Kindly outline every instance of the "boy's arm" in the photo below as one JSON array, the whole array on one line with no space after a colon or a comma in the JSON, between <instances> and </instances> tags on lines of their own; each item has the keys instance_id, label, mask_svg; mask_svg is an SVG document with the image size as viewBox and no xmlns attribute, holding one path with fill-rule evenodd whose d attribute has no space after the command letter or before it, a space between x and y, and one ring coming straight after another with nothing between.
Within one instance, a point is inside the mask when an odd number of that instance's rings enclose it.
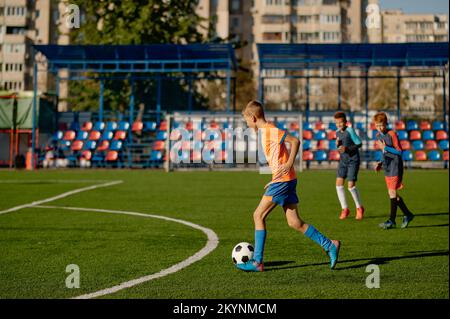
<instances>
[{"instance_id":1,"label":"boy's arm","mask_svg":"<svg viewBox=\"0 0 450 319\"><path fill-rule=\"evenodd\" d=\"M356 133L354 129L350 127L350 128L347 129L354 144L348 147L347 148L347 152L350 153L351 153L362 147L362 143L359 137Z\"/></svg>"},{"instance_id":2,"label":"boy's arm","mask_svg":"<svg viewBox=\"0 0 450 319\"><path fill-rule=\"evenodd\" d=\"M286 133L286 137L285 137L284 141L290 144L291 146L288 162L286 163L289 167L289 169L292 167L295 161L295 159L298 153L300 145L300 140L297 138L293 136L288 133Z\"/></svg>"}]
</instances>

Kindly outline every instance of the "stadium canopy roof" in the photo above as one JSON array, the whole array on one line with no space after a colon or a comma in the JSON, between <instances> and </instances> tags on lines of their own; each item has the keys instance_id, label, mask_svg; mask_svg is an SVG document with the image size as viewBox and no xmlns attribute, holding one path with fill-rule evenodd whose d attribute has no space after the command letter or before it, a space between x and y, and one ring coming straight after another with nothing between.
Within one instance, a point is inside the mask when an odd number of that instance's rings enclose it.
<instances>
[{"instance_id":1,"label":"stadium canopy roof","mask_svg":"<svg viewBox=\"0 0 450 319\"><path fill-rule=\"evenodd\" d=\"M294 70L311 69L323 67L329 67L342 68L352 66L358 66L366 68L375 67L407 67L411 66L418 67L422 66L427 67L437 67L446 65L448 62L449 46L448 42L436 43L408 43L358 44L257 44L260 65L260 69L273 69Z\"/></svg>"},{"instance_id":2,"label":"stadium canopy roof","mask_svg":"<svg viewBox=\"0 0 450 319\"><path fill-rule=\"evenodd\" d=\"M237 66L234 50L230 44L148 44L146 45L34 45L35 50L42 53L47 59L49 71L54 72L63 68L73 72L83 72L87 71L101 73L130 72L134 73L151 72L161 73L176 72L208 72L224 70L235 70Z\"/></svg>"}]
</instances>

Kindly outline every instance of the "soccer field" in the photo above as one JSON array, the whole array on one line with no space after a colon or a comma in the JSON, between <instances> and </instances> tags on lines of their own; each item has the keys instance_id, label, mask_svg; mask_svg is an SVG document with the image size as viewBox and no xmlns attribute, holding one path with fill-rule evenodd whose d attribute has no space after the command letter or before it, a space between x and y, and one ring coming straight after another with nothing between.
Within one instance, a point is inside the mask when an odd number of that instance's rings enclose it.
<instances>
[{"instance_id":1,"label":"soccer field","mask_svg":"<svg viewBox=\"0 0 450 319\"><path fill-rule=\"evenodd\" d=\"M315 243L288 227L281 208L276 208L267 219L268 232L265 253L265 273L245 273L235 268L231 260L231 249L240 241L254 242L252 214L263 193L263 187L271 177L253 172L168 172L144 170L49 170L32 172L0 171L0 298L70 298L101 291L99 298L278 298L289 299L318 298L449 298L449 177L448 170L409 170L405 172L405 187L401 194L416 217L407 229L399 229L402 215L399 209L396 230L381 230L377 225L388 218L389 202L383 175L368 171L360 172L358 185L366 211L365 220L355 221L353 208L351 219L339 220L340 207L336 196L334 171L308 171L298 174L299 182L297 189L300 200L300 212L303 219L331 238L342 240L340 258L335 270L330 270L328 258ZM380 288L366 288L366 266L378 264L380 273ZM80 288L66 288L66 265L74 264L79 267ZM115 292L110 288L135 279L141 280Z\"/></svg>"}]
</instances>

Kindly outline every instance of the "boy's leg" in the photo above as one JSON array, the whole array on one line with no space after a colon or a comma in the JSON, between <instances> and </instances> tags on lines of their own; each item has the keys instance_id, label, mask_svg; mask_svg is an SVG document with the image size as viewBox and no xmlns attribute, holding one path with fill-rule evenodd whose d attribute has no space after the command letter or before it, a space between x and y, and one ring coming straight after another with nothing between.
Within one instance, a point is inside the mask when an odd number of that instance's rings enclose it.
<instances>
[{"instance_id":1,"label":"boy's leg","mask_svg":"<svg viewBox=\"0 0 450 319\"><path fill-rule=\"evenodd\" d=\"M342 210L340 215L340 219L345 219L350 213L346 199L345 195L344 184L344 178L340 177L336 177L336 189L338 198L341 205Z\"/></svg>"},{"instance_id":2,"label":"boy's leg","mask_svg":"<svg viewBox=\"0 0 450 319\"><path fill-rule=\"evenodd\" d=\"M348 183L348 191L350 192L353 199L357 208L356 219L360 220L363 218L364 212L364 208L362 205L360 197L359 191L356 186L356 181L352 180L349 180Z\"/></svg>"},{"instance_id":3,"label":"boy's leg","mask_svg":"<svg viewBox=\"0 0 450 319\"><path fill-rule=\"evenodd\" d=\"M379 224L380 227L384 229L388 229L393 228L397 225L395 221L397 212L397 191L394 189L388 189L388 193L390 198L390 217L386 222Z\"/></svg>"},{"instance_id":4,"label":"boy's leg","mask_svg":"<svg viewBox=\"0 0 450 319\"><path fill-rule=\"evenodd\" d=\"M326 251L330 258L331 265L331 269L334 269L337 261L340 247L340 242L336 240L330 240L311 225L305 223L300 217L298 213L298 204L288 204L283 206L288 224L292 228L302 233L309 238L314 241L318 244Z\"/></svg>"},{"instance_id":5,"label":"boy's leg","mask_svg":"<svg viewBox=\"0 0 450 319\"><path fill-rule=\"evenodd\" d=\"M403 197L398 196L397 199L397 205L402 211L404 215L403 220L401 226L401 228L406 228L410 222L414 219L414 215L408 208L404 202L402 198Z\"/></svg>"}]
</instances>

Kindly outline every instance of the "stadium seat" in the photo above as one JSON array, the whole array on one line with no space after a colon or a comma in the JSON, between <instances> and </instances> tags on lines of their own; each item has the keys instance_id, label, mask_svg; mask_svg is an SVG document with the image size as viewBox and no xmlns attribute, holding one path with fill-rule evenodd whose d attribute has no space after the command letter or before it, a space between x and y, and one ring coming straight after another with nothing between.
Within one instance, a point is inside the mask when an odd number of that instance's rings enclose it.
<instances>
[{"instance_id":1,"label":"stadium seat","mask_svg":"<svg viewBox=\"0 0 450 319\"><path fill-rule=\"evenodd\" d=\"M329 130L337 131L335 130L337 130L337 126L336 126L335 122L330 122L328 126Z\"/></svg>"},{"instance_id":2,"label":"stadium seat","mask_svg":"<svg viewBox=\"0 0 450 319\"><path fill-rule=\"evenodd\" d=\"M83 141L87 139L89 134L87 131L78 131L78 132L75 139L78 140L83 140Z\"/></svg>"},{"instance_id":3,"label":"stadium seat","mask_svg":"<svg viewBox=\"0 0 450 319\"><path fill-rule=\"evenodd\" d=\"M297 122L291 122L289 125L289 130L292 131L298 131L300 127L299 123Z\"/></svg>"},{"instance_id":4,"label":"stadium seat","mask_svg":"<svg viewBox=\"0 0 450 319\"><path fill-rule=\"evenodd\" d=\"M411 130L409 136L409 140L413 141L417 140L421 140L422 139L422 135L420 131L416 130Z\"/></svg>"},{"instance_id":5,"label":"stadium seat","mask_svg":"<svg viewBox=\"0 0 450 319\"><path fill-rule=\"evenodd\" d=\"M140 121L135 121L132 125L132 132L136 132L144 130L143 129L143 123Z\"/></svg>"},{"instance_id":6,"label":"stadium seat","mask_svg":"<svg viewBox=\"0 0 450 319\"><path fill-rule=\"evenodd\" d=\"M413 159L413 153L409 150L407 150L402 153L402 159L405 161L412 161Z\"/></svg>"},{"instance_id":7,"label":"stadium seat","mask_svg":"<svg viewBox=\"0 0 450 319\"><path fill-rule=\"evenodd\" d=\"M85 142L84 147L85 150L89 150L91 151L95 150L97 142L93 140L89 140Z\"/></svg>"},{"instance_id":8,"label":"stadium seat","mask_svg":"<svg viewBox=\"0 0 450 319\"><path fill-rule=\"evenodd\" d=\"M409 150L411 149L411 145L410 141L406 140L402 140L400 141L400 145L403 151L404 150Z\"/></svg>"},{"instance_id":9,"label":"stadium seat","mask_svg":"<svg viewBox=\"0 0 450 319\"><path fill-rule=\"evenodd\" d=\"M100 139L101 135L102 134L98 131L91 131L89 134L89 140L93 140L96 141Z\"/></svg>"},{"instance_id":10,"label":"stadium seat","mask_svg":"<svg viewBox=\"0 0 450 319\"><path fill-rule=\"evenodd\" d=\"M433 129L432 128L430 122L426 121L421 121L419 126L420 130L424 131L429 130Z\"/></svg>"},{"instance_id":11,"label":"stadium seat","mask_svg":"<svg viewBox=\"0 0 450 319\"><path fill-rule=\"evenodd\" d=\"M438 148L437 142L433 140L427 140L425 143L425 150L437 150Z\"/></svg>"},{"instance_id":12,"label":"stadium seat","mask_svg":"<svg viewBox=\"0 0 450 319\"><path fill-rule=\"evenodd\" d=\"M157 161L161 161L162 159L162 152L156 150L152 150L150 157L150 161L154 161L153 162Z\"/></svg>"},{"instance_id":13,"label":"stadium seat","mask_svg":"<svg viewBox=\"0 0 450 319\"><path fill-rule=\"evenodd\" d=\"M357 122L356 125L356 129L357 129L361 131L365 131L365 123L361 122Z\"/></svg>"},{"instance_id":14,"label":"stadium seat","mask_svg":"<svg viewBox=\"0 0 450 319\"><path fill-rule=\"evenodd\" d=\"M403 140L408 140L408 135L407 131L403 130L399 130L398 132L397 130L397 135L400 141Z\"/></svg>"},{"instance_id":15,"label":"stadium seat","mask_svg":"<svg viewBox=\"0 0 450 319\"><path fill-rule=\"evenodd\" d=\"M60 149L63 151L67 151L70 150L71 142L66 140L63 140L61 143Z\"/></svg>"},{"instance_id":16,"label":"stadium seat","mask_svg":"<svg viewBox=\"0 0 450 319\"><path fill-rule=\"evenodd\" d=\"M110 150L115 151L119 151L121 150L123 146L123 142L119 140L113 140L110 145Z\"/></svg>"},{"instance_id":17,"label":"stadium seat","mask_svg":"<svg viewBox=\"0 0 450 319\"><path fill-rule=\"evenodd\" d=\"M127 132L125 131L119 131L119 130L115 132L114 137L113 139L116 140L122 140L126 139Z\"/></svg>"},{"instance_id":18,"label":"stadium seat","mask_svg":"<svg viewBox=\"0 0 450 319\"><path fill-rule=\"evenodd\" d=\"M107 150L108 148L109 150L110 142L108 140L104 140L102 141L101 141L97 149L97 151L98 151L102 152Z\"/></svg>"},{"instance_id":19,"label":"stadium seat","mask_svg":"<svg viewBox=\"0 0 450 319\"><path fill-rule=\"evenodd\" d=\"M329 144L328 146L330 151L336 150L337 148L336 140L331 140L330 139Z\"/></svg>"},{"instance_id":20,"label":"stadium seat","mask_svg":"<svg viewBox=\"0 0 450 319\"><path fill-rule=\"evenodd\" d=\"M312 131L314 129L312 123L308 122L303 122L303 130L308 130Z\"/></svg>"},{"instance_id":21,"label":"stadium seat","mask_svg":"<svg viewBox=\"0 0 450 319\"><path fill-rule=\"evenodd\" d=\"M444 151L447 150L449 150L449 140L440 140L438 144L440 149Z\"/></svg>"},{"instance_id":22,"label":"stadium seat","mask_svg":"<svg viewBox=\"0 0 450 319\"><path fill-rule=\"evenodd\" d=\"M156 122L148 121L147 120L144 124L144 131L147 132L152 132L156 130Z\"/></svg>"},{"instance_id":23,"label":"stadium seat","mask_svg":"<svg viewBox=\"0 0 450 319\"><path fill-rule=\"evenodd\" d=\"M187 123L186 121L184 128L189 131L192 131L193 129L193 123L192 121L188 121Z\"/></svg>"},{"instance_id":24,"label":"stadium seat","mask_svg":"<svg viewBox=\"0 0 450 319\"><path fill-rule=\"evenodd\" d=\"M434 121L432 125L432 129L433 131L444 130L444 126L443 122L439 121Z\"/></svg>"},{"instance_id":25,"label":"stadium seat","mask_svg":"<svg viewBox=\"0 0 450 319\"><path fill-rule=\"evenodd\" d=\"M107 122L106 126L106 130L108 131L112 131L116 130L118 125L117 124L116 122L112 121L108 122Z\"/></svg>"},{"instance_id":26,"label":"stadium seat","mask_svg":"<svg viewBox=\"0 0 450 319\"><path fill-rule=\"evenodd\" d=\"M407 131L418 130L419 128L419 126L416 121L412 120L408 120L406 124L406 129Z\"/></svg>"},{"instance_id":27,"label":"stadium seat","mask_svg":"<svg viewBox=\"0 0 450 319\"><path fill-rule=\"evenodd\" d=\"M427 159L427 155L424 151L420 150L418 151L416 151L415 156L415 160L418 161L426 161Z\"/></svg>"},{"instance_id":28,"label":"stadium seat","mask_svg":"<svg viewBox=\"0 0 450 319\"><path fill-rule=\"evenodd\" d=\"M325 130L325 126L323 122L319 121L316 122L314 127L316 131L318 131Z\"/></svg>"},{"instance_id":29,"label":"stadium seat","mask_svg":"<svg viewBox=\"0 0 450 319\"><path fill-rule=\"evenodd\" d=\"M327 159L327 153L325 151L321 150L320 150L316 152L315 151L314 158L315 160L319 162L326 161Z\"/></svg>"},{"instance_id":30,"label":"stadium seat","mask_svg":"<svg viewBox=\"0 0 450 319\"><path fill-rule=\"evenodd\" d=\"M85 160L90 161L92 158L92 152L89 150L84 150L82 153L80 158Z\"/></svg>"},{"instance_id":31,"label":"stadium seat","mask_svg":"<svg viewBox=\"0 0 450 319\"><path fill-rule=\"evenodd\" d=\"M120 121L118 124L118 125L117 129L122 131L126 131L130 128L130 124L128 122L124 121Z\"/></svg>"},{"instance_id":32,"label":"stadium seat","mask_svg":"<svg viewBox=\"0 0 450 319\"><path fill-rule=\"evenodd\" d=\"M83 146L83 141L77 140L76 140L72 143L71 148L71 150L76 152L82 150Z\"/></svg>"},{"instance_id":33,"label":"stadium seat","mask_svg":"<svg viewBox=\"0 0 450 319\"><path fill-rule=\"evenodd\" d=\"M327 139L331 141L331 140L335 140L336 138L336 132L335 130L332 130L328 131L327 135Z\"/></svg>"},{"instance_id":34,"label":"stadium seat","mask_svg":"<svg viewBox=\"0 0 450 319\"><path fill-rule=\"evenodd\" d=\"M303 143L303 150L307 150L311 149L311 140L304 140Z\"/></svg>"},{"instance_id":35,"label":"stadium seat","mask_svg":"<svg viewBox=\"0 0 450 319\"><path fill-rule=\"evenodd\" d=\"M382 151L378 150L373 152L373 156L374 160L378 162L382 160Z\"/></svg>"},{"instance_id":36,"label":"stadium seat","mask_svg":"<svg viewBox=\"0 0 450 319\"><path fill-rule=\"evenodd\" d=\"M152 146L152 150L161 151L165 149L165 142L163 141L155 141Z\"/></svg>"},{"instance_id":37,"label":"stadium seat","mask_svg":"<svg viewBox=\"0 0 450 319\"><path fill-rule=\"evenodd\" d=\"M448 136L447 132L443 130L440 130L436 132L436 139L437 141L444 140L448 140Z\"/></svg>"},{"instance_id":38,"label":"stadium seat","mask_svg":"<svg viewBox=\"0 0 450 319\"><path fill-rule=\"evenodd\" d=\"M429 140L433 140L435 139L434 134L435 133L431 130L427 130L423 132L423 140L427 141Z\"/></svg>"},{"instance_id":39,"label":"stadium seat","mask_svg":"<svg viewBox=\"0 0 450 319\"><path fill-rule=\"evenodd\" d=\"M75 139L76 135L75 131L71 130L64 132L64 134L63 139L67 141L71 141Z\"/></svg>"},{"instance_id":40,"label":"stadium seat","mask_svg":"<svg viewBox=\"0 0 450 319\"><path fill-rule=\"evenodd\" d=\"M167 129L167 121L163 120L165 121L161 121L159 126L159 130L162 131L166 131Z\"/></svg>"},{"instance_id":41,"label":"stadium seat","mask_svg":"<svg viewBox=\"0 0 450 319\"><path fill-rule=\"evenodd\" d=\"M80 130L80 126L79 122L75 121L76 122L72 122L70 125L70 130L76 131Z\"/></svg>"},{"instance_id":42,"label":"stadium seat","mask_svg":"<svg viewBox=\"0 0 450 319\"><path fill-rule=\"evenodd\" d=\"M312 161L314 159L314 155L311 151L307 150L303 152L303 157L302 155L303 161Z\"/></svg>"},{"instance_id":43,"label":"stadium seat","mask_svg":"<svg viewBox=\"0 0 450 319\"><path fill-rule=\"evenodd\" d=\"M96 122L93 127L93 130L97 131L101 131L105 129L105 123L103 122Z\"/></svg>"},{"instance_id":44,"label":"stadium seat","mask_svg":"<svg viewBox=\"0 0 450 319\"><path fill-rule=\"evenodd\" d=\"M220 129L220 127L218 123L213 120L213 122L212 120L209 124L209 128L214 129Z\"/></svg>"},{"instance_id":45,"label":"stadium seat","mask_svg":"<svg viewBox=\"0 0 450 319\"><path fill-rule=\"evenodd\" d=\"M105 130L102 134L101 136L101 140L110 140L112 139L114 134L112 133L114 132Z\"/></svg>"},{"instance_id":46,"label":"stadium seat","mask_svg":"<svg viewBox=\"0 0 450 319\"><path fill-rule=\"evenodd\" d=\"M445 161L449 161L449 151L447 150L443 152L443 160Z\"/></svg>"},{"instance_id":47,"label":"stadium seat","mask_svg":"<svg viewBox=\"0 0 450 319\"><path fill-rule=\"evenodd\" d=\"M442 160L440 152L436 150L432 150L432 151L428 153L428 159L432 161L440 161Z\"/></svg>"},{"instance_id":48,"label":"stadium seat","mask_svg":"<svg viewBox=\"0 0 450 319\"><path fill-rule=\"evenodd\" d=\"M396 131L403 130L407 129L406 128L406 126L404 122L400 120L401 121L397 121L395 122L395 126L394 126Z\"/></svg>"},{"instance_id":49,"label":"stadium seat","mask_svg":"<svg viewBox=\"0 0 450 319\"><path fill-rule=\"evenodd\" d=\"M167 136L167 132L165 131L158 131L157 135L156 136L156 140L166 140Z\"/></svg>"},{"instance_id":50,"label":"stadium seat","mask_svg":"<svg viewBox=\"0 0 450 319\"><path fill-rule=\"evenodd\" d=\"M63 139L64 135L62 131L59 130L53 134L52 139L53 141L57 142Z\"/></svg>"},{"instance_id":51,"label":"stadium seat","mask_svg":"<svg viewBox=\"0 0 450 319\"><path fill-rule=\"evenodd\" d=\"M412 146L413 150L418 151L418 150L422 150L424 149L424 145L423 141L419 140L416 140L412 142Z\"/></svg>"},{"instance_id":52,"label":"stadium seat","mask_svg":"<svg viewBox=\"0 0 450 319\"><path fill-rule=\"evenodd\" d=\"M85 132L92 130L93 126L93 123L89 121L88 122L84 122L81 128L82 131L87 131Z\"/></svg>"},{"instance_id":53,"label":"stadium seat","mask_svg":"<svg viewBox=\"0 0 450 319\"><path fill-rule=\"evenodd\" d=\"M321 140L325 140L327 137L327 135L325 131L321 130L322 131L317 131L314 135L314 140L318 140L317 141Z\"/></svg>"},{"instance_id":54,"label":"stadium seat","mask_svg":"<svg viewBox=\"0 0 450 319\"><path fill-rule=\"evenodd\" d=\"M108 151L106 155L105 160L109 162L116 161L118 160L118 152L113 150L109 150L111 151Z\"/></svg>"},{"instance_id":55,"label":"stadium seat","mask_svg":"<svg viewBox=\"0 0 450 319\"><path fill-rule=\"evenodd\" d=\"M303 133L303 139L306 140L311 140L313 138L313 134L312 131L308 130L304 130Z\"/></svg>"},{"instance_id":56,"label":"stadium seat","mask_svg":"<svg viewBox=\"0 0 450 319\"><path fill-rule=\"evenodd\" d=\"M338 151L334 150L329 152L329 160L332 161L339 161L340 159L340 153Z\"/></svg>"},{"instance_id":57,"label":"stadium seat","mask_svg":"<svg viewBox=\"0 0 450 319\"><path fill-rule=\"evenodd\" d=\"M328 148L327 142L329 141L325 140L319 140L316 147L317 150L327 150Z\"/></svg>"},{"instance_id":58,"label":"stadium seat","mask_svg":"<svg viewBox=\"0 0 450 319\"><path fill-rule=\"evenodd\" d=\"M276 127L282 130L287 130L287 126L286 122L282 121L277 121L276 123Z\"/></svg>"}]
</instances>

